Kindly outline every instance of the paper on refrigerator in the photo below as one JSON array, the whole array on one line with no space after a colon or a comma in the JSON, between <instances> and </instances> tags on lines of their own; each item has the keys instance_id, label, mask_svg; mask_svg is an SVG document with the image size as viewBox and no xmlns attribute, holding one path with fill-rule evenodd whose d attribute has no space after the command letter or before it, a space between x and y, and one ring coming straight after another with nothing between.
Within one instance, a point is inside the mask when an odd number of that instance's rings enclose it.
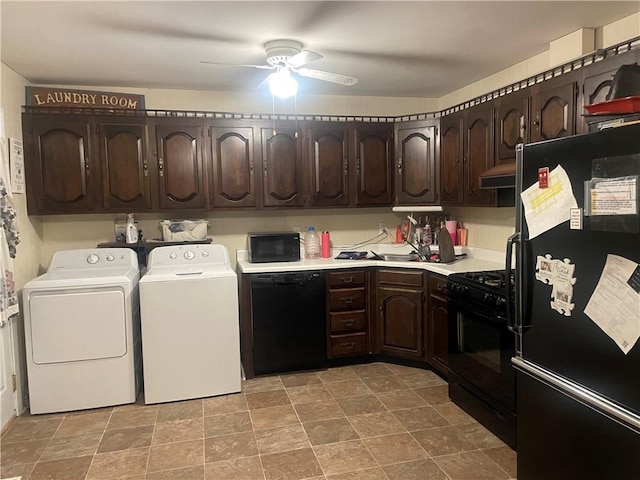
<instances>
[{"instance_id":1,"label":"paper on refrigerator","mask_svg":"<svg viewBox=\"0 0 640 480\"><path fill-rule=\"evenodd\" d=\"M521 197L530 240L545 232L570 219L571 208L577 208L577 202L573 194L570 180L563 166L559 165L549 173L548 188L540 188L537 182L522 192Z\"/></svg>"},{"instance_id":2,"label":"paper on refrigerator","mask_svg":"<svg viewBox=\"0 0 640 480\"><path fill-rule=\"evenodd\" d=\"M640 336L640 293L631 286L630 281L639 267L637 263L620 256L609 254L597 285L583 312L610 337L626 355L631 350Z\"/></svg>"}]
</instances>

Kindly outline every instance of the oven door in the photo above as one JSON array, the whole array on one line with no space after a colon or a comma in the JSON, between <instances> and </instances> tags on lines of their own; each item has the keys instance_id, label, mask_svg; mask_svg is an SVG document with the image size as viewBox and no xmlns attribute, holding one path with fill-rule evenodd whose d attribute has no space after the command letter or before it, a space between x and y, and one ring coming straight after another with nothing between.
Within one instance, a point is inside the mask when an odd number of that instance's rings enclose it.
<instances>
[{"instance_id":1,"label":"oven door","mask_svg":"<svg viewBox=\"0 0 640 480\"><path fill-rule=\"evenodd\" d=\"M490 398L515 413L515 374L510 360L515 354L515 336L508 328L507 320L500 317L492 317L486 306L469 304L468 302L457 301L450 298L448 302L449 354L449 365L452 373L470 389L480 396Z\"/></svg>"}]
</instances>

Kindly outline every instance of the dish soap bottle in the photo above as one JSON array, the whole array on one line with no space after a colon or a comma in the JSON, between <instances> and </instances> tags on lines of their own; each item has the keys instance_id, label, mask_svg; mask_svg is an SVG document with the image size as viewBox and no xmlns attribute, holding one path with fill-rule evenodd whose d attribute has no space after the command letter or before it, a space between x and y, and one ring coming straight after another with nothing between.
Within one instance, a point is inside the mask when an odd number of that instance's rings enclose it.
<instances>
[{"instance_id":1,"label":"dish soap bottle","mask_svg":"<svg viewBox=\"0 0 640 480\"><path fill-rule=\"evenodd\" d=\"M305 235L304 239L305 255L305 259L316 259L320 258L320 240L314 226L309 226Z\"/></svg>"},{"instance_id":2,"label":"dish soap bottle","mask_svg":"<svg viewBox=\"0 0 640 480\"><path fill-rule=\"evenodd\" d=\"M134 244L138 242L138 230L135 224L134 215L129 213L126 226L126 243L130 244Z\"/></svg>"}]
</instances>

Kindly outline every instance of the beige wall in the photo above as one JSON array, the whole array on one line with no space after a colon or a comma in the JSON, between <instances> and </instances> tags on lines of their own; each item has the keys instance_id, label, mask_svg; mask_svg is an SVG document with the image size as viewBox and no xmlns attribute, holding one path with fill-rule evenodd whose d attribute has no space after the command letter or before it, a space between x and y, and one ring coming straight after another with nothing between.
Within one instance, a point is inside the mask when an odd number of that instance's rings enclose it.
<instances>
[{"instance_id":1,"label":"beige wall","mask_svg":"<svg viewBox=\"0 0 640 480\"><path fill-rule=\"evenodd\" d=\"M598 29L583 29L573 32L550 43L548 50L494 74L441 97L439 101L439 111L519 81L567 62L600 48L606 48L629 39L640 36L640 12Z\"/></svg>"},{"instance_id":2,"label":"beige wall","mask_svg":"<svg viewBox=\"0 0 640 480\"><path fill-rule=\"evenodd\" d=\"M39 217L28 217L26 213L26 194L14 194L13 197L18 215L17 220L21 238L20 243L17 247L17 254L14 264L15 276L17 288L21 288L29 280L35 276L42 258L41 254L43 241L42 225ZM4 111L5 127L6 136L22 139L21 114L21 107L24 103L26 81L2 63L0 72L1 92L1 105Z\"/></svg>"}]
</instances>

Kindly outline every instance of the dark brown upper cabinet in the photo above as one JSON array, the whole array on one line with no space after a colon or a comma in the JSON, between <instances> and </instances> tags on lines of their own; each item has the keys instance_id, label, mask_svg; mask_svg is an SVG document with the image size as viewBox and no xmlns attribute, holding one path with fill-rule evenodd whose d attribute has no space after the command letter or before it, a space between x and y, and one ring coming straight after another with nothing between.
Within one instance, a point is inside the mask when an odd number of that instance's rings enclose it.
<instances>
[{"instance_id":1,"label":"dark brown upper cabinet","mask_svg":"<svg viewBox=\"0 0 640 480\"><path fill-rule=\"evenodd\" d=\"M283 126L276 129L270 128L261 128L261 137L263 182L263 203L265 207L301 207L307 204L306 186L302 153L302 139L297 130L294 126L288 127Z\"/></svg>"},{"instance_id":2,"label":"dark brown upper cabinet","mask_svg":"<svg viewBox=\"0 0 640 480\"><path fill-rule=\"evenodd\" d=\"M494 110L492 102L487 102L471 107L463 113L464 159L463 203L467 205L482 206L495 206L495 189L480 189L479 175L494 166L494 124L493 120Z\"/></svg>"},{"instance_id":3,"label":"dark brown upper cabinet","mask_svg":"<svg viewBox=\"0 0 640 480\"><path fill-rule=\"evenodd\" d=\"M516 146L520 143L529 143L529 122L530 100L530 90L526 88L495 99L495 115L496 119L495 132L495 164L497 165L506 163L515 162L515 152Z\"/></svg>"},{"instance_id":4,"label":"dark brown upper cabinet","mask_svg":"<svg viewBox=\"0 0 640 480\"><path fill-rule=\"evenodd\" d=\"M112 117L102 117L97 121L96 128L97 140L100 164L102 168L102 203L104 210L118 212L138 212L152 209L152 196L150 190L150 184L148 158L148 136L146 119L142 118Z\"/></svg>"},{"instance_id":5,"label":"dark brown upper cabinet","mask_svg":"<svg viewBox=\"0 0 640 480\"><path fill-rule=\"evenodd\" d=\"M438 164L436 160L436 148L437 130L436 126L418 125L414 122L401 124L396 128L395 139L396 143L395 150L396 161L395 172L395 204L400 205L431 204L439 202L439 184L438 179L439 173Z\"/></svg>"},{"instance_id":6,"label":"dark brown upper cabinet","mask_svg":"<svg viewBox=\"0 0 640 480\"><path fill-rule=\"evenodd\" d=\"M475 206L494 206L496 201L495 196L495 191L490 189L480 189L479 175L494 166L494 135L493 120L494 110L492 102L487 102L441 118L440 158L441 178L441 196L443 204Z\"/></svg>"},{"instance_id":7,"label":"dark brown upper cabinet","mask_svg":"<svg viewBox=\"0 0 640 480\"><path fill-rule=\"evenodd\" d=\"M582 89L580 97L577 127L579 133L584 133L589 131L585 118L587 112L584 108L585 105L595 104L607 101L606 98L612 86L615 73L622 65L637 63L640 62L640 52L636 51L599 61L582 69Z\"/></svg>"},{"instance_id":8,"label":"dark brown upper cabinet","mask_svg":"<svg viewBox=\"0 0 640 480\"><path fill-rule=\"evenodd\" d=\"M353 138L352 169L354 173L351 175L354 195L353 206L387 206L392 204L393 198L392 167L393 151L393 123L356 123L353 128Z\"/></svg>"},{"instance_id":9,"label":"dark brown upper cabinet","mask_svg":"<svg viewBox=\"0 0 640 480\"><path fill-rule=\"evenodd\" d=\"M241 126L241 124L227 125L215 125L208 128L209 147L210 175L209 181L210 203L214 208L223 207L255 207L257 203L256 187L257 183L256 168L260 174L259 151L257 162L254 147L257 127L251 126Z\"/></svg>"},{"instance_id":10,"label":"dark brown upper cabinet","mask_svg":"<svg viewBox=\"0 0 640 480\"><path fill-rule=\"evenodd\" d=\"M310 202L312 206L349 206L349 155L348 128L345 123L314 122L307 127L305 136L308 171L308 183L311 187L310 196Z\"/></svg>"},{"instance_id":11,"label":"dark brown upper cabinet","mask_svg":"<svg viewBox=\"0 0 640 480\"><path fill-rule=\"evenodd\" d=\"M203 157L204 125L202 121L190 119L184 120L166 119L156 119L153 121L155 138L155 152L154 178L156 182L159 209L204 209L207 204L207 199Z\"/></svg>"},{"instance_id":12,"label":"dark brown upper cabinet","mask_svg":"<svg viewBox=\"0 0 640 480\"><path fill-rule=\"evenodd\" d=\"M462 184L463 172L463 153L462 130L462 112L457 112L441 118L440 127L441 136L440 141L440 185L442 204L461 204L463 200L463 188Z\"/></svg>"},{"instance_id":13,"label":"dark brown upper cabinet","mask_svg":"<svg viewBox=\"0 0 640 480\"><path fill-rule=\"evenodd\" d=\"M27 208L29 214L88 213L98 211L100 207L100 167L98 159L93 154L93 143L92 126L89 117L81 115L36 115L24 114L22 118L23 122L23 131L26 187L27 193Z\"/></svg>"},{"instance_id":14,"label":"dark brown upper cabinet","mask_svg":"<svg viewBox=\"0 0 640 480\"><path fill-rule=\"evenodd\" d=\"M530 135L530 141L535 142L570 136L576 134L576 104L578 72L573 72L548 80L531 87L532 97L532 112L531 116L532 124Z\"/></svg>"}]
</instances>

